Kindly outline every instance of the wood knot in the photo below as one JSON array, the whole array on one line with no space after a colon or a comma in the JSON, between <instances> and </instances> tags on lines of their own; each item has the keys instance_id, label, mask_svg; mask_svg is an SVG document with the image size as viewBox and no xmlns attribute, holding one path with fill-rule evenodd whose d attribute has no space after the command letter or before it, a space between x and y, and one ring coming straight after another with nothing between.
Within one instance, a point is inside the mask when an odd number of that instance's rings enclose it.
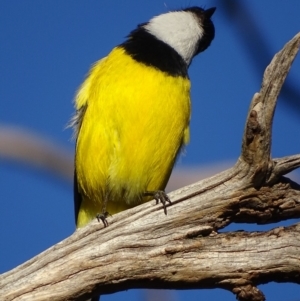
<instances>
[{"instance_id":1,"label":"wood knot","mask_svg":"<svg viewBox=\"0 0 300 301\"><path fill-rule=\"evenodd\" d=\"M233 293L235 293L238 300L241 301L263 301L265 300L265 296L264 295L257 287L250 285L246 285L246 286L234 288L233 291Z\"/></svg>"},{"instance_id":2,"label":"wood knot","mask_svg":"<svg viewBox=\"0 0 300 301\"><path fill-rule=\"evenodd\" d=\"M257 119L257 111L253 110L251 110L248 120L246 131L246 141L248 146L253 140L255 136L261 132L261 128L259 123Z\"/></svg>"}]
</instances>

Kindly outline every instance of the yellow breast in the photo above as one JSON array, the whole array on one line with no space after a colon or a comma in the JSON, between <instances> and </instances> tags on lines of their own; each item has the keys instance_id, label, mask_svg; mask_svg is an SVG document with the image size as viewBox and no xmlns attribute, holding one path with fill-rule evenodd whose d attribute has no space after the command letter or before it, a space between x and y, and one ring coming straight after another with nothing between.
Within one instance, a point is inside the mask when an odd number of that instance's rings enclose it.
<instances>
[{"instance_id":1,"label":"yellow breast","mask_svg":"<svg viewBox=\"0 0 300 301\"><path fill-rule=\"evenodd\" d=\"M186 78L170 76L154 68L137 62L124 52L123 48L115 48L107 57L95 64L86 80L79 91L76 101L77 108L87 105L77 139L76 152L76 166L78 183L83 199L78 218L78 226L83 225L101 211L102 202L106 199L108 205L107 210L111 214L133 206L148 199L141 197L144 191L163 190L166 185L176 158L182 145L188 142L189 136L190 102L190 81Z\"/></svg>"}]
</instances>

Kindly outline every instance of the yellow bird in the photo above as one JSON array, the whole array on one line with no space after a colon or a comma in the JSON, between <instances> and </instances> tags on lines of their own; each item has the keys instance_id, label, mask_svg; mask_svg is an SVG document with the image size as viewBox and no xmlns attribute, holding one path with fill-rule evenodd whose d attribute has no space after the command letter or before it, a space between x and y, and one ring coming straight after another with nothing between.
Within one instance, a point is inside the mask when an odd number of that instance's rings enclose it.
<instances>
[{"instance_id":1,"label":"yellow bird","mask_svg":"<svg viewBox=\"0 0 300 301\"><path fill-rule=\"evenodd\" d=\"M204 9L197 7L190 7L182 10L172 11L153 17L149 22L141 24L129 34L126 41L116 47L104 58L95 63L90 72L78 91L75 101L76 114L71 122L75 129L76 143L74 186L75 216L77 227L82 227L97 216L106 224L107 212L113 214L145 202L152 198L161 201L164 207L169 200L164 191L176 159L184 145L189 142L190 102L190 82L187 71L193 57L206 49L214 38L214 26L211 18L216 8Z\"/></svg>"}]
</instances>

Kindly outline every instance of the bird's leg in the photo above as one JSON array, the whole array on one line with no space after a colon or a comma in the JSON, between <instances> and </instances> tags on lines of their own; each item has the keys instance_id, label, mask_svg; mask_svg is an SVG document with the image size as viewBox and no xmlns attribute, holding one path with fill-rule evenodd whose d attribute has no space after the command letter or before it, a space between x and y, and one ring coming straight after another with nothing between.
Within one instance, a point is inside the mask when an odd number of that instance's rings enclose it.
<instances>
[{"instance_id":1,"label":"bird's leg","mask_svg":"<svg viewBox=\"0 0 300 301\"><path fill-rule=\"evenodd\" d=\"M109 212L106 211L108 198L106 194L105 199L103 203L102 209L102 213L98 213L96 216L96 217L98 221L98 222L102 221L104 225L104 227L107 227L108 225L107 217L110 216Z\"/></svg>"},{"instance_id":2,"label":"bird's leg","mask_svg":"<svg viewBox=\"0 0 300 301\"><path fill-rule=\"evenodd\" d=\"M158 204L160 202L162 203L164 210L165 215L167 215L167 212L166 203L169 203L171 205L172 203L165 191L161 190L156 190L158 191L147 191L142 194L145 196L151 196L156 200L156 204Z\"/></svg>"},{"instance_id":3,"label":"bird's leg","mask_svg":"<svg viewBox=\"0 0 300 301\"><path fill-rule=\"evenodd\" d=\"M98 221L99 223L100 221L100 219L103 223L105 228L106 226L107 228L108 224L107 218L110 214L107 212L102 213L100 214L99 212L96 216L96 217Z\"/></svg>"}]
</instances>

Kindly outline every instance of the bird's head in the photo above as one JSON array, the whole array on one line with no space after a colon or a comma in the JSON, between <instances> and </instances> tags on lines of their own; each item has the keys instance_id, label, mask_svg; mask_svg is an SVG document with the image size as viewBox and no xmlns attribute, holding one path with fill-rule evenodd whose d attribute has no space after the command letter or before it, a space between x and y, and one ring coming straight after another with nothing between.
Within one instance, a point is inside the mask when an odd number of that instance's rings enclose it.
<instances>
[{"instance_id":1,"label":"bird's head","mask_svg":"<svg viewBox=\"0 0 300 301\"><path fill-rule=\"evenodd\" d=\"M215 33L214 25L211 18L216 9L215 7L207 9L205 9L198 7L191 7L181 10L173 11L153 17L149 22L140 25L140 29L141 27L158 39L172 47L183 59L188 66L190 64L193 57L207 48L213 40Z\"/></svg>"}]
</instances>

